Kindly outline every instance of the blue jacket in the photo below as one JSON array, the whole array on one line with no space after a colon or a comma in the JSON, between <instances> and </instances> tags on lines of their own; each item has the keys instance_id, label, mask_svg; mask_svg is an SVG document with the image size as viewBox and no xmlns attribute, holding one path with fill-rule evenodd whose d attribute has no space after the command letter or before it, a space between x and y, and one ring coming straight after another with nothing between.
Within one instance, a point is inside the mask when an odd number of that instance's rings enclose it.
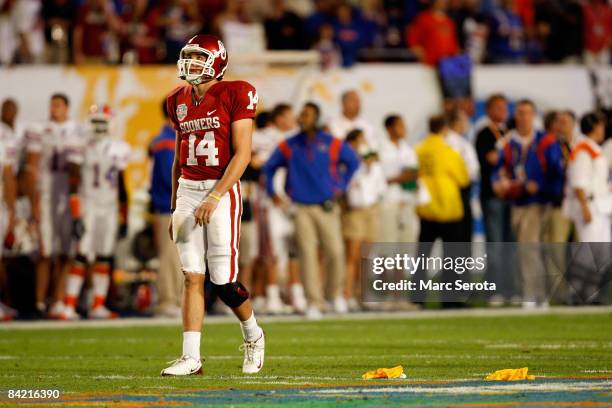
<instances>
[{"instance_id":1,"label":"blue jacket","mask_svg":"<svg viewBox=\"0 0 612 408\"><path fill-rule=\"evenodd\" d=\"M544 177L544 173L538 155L538 146L543 134L538 132L535 136L534 140L527 149L525 155L520 142L514 138L510 138L501 150L499 156L499 161L492 174L492 182L495 183L500 177L500 172L504 170L511 181L520 181L521 173L524 173L521 178L525 181L521 186L521 191L514 194L512 198L514 204L520 206L535 203L546 203L546 195L544 192L546 189L546 181ZM535 194L528 194L524 189L527 181L535 181L538 185L538 192Z\"/></svg>"},{"instance_id":2,"label":"blue jacket","mask_svg":"<svg viewBox=\"0 0 612 408\"><path fill-rule=\"evenodd\" d=\"M150 190L152 211L159 213L169 214L171 209L172 171L172 167L175 153L175 141L176 133L169 125L165 125L158 136L153 139L149 147L149 155L153 161L153 167L151 175L151 186Z\"/></svg>"},{"instance_id":3,"label":"blue jacket","mask_svg":"<svg viewBox=\"0 0 612 408\"><path fill-rule=\"evenodd\" d=\"M350 180L359 165L359 157L348 144L322 131L318 131L313 141L302 132L280 143L264 166L263 171L266 183L266 189L269 195L274 195L273 178L278 168L283 167L287 168L286 192L294 202L302 204L320 204L345 191Z\"/></svg>"},{"instance_id":4,"label":"blue jacket","mask_svg":"<svg viewBox=\"0 0 612 408\"><path fill-rule=\"evenodd\" d=\"M488 42L488 49L490 57L496 62L507 61L517 61L524 56L525 49L524 28L521 18L515 12L501 8L497 8L491 13L490 24L490 36Z\"/></svg>"},{"instance_id":5,"label":"blue jacket","mask_svg":"<svg viewBox=\"0 0 612 408\"><path fill-rule=\"evenodd\" d=\"M557 207L561 206L563 198L566 175L566 166L561 144L555 134L548 133L542 135L537 142L537 152L538 160L542 169L544 184L541 190L542 198L546 203L550 203Z\"/></svg>"}]
</instances>

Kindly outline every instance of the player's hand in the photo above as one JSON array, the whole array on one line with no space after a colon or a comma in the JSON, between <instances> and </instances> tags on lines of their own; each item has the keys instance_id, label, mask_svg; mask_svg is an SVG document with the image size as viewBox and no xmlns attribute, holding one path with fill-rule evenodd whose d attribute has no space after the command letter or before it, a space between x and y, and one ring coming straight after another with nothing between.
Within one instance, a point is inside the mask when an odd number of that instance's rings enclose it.
<instances>
[{"instance_id":1,"label":"player's hand","mask_svg":"<svg viewBox=\"0 0 612 408\"><path fill-rule=\"evenodd\" d=\"M289 203L282 197L276 194L271 198L274 204L274 205L282 209L286 209L289 207Z\"/></svg>"},{"instance_id":2,"label":"player's hand","mask_svg":"<svg viewBox=\"0 0 612 408\"><path fill-rule=\"evenodd\" d=\"M510 185L509 181L505 178L500 178L500 179L493 183L492 187L495 194L499 197L505 198L506 193L509 189Z\"/></svg>"},{"instance_id":3,"label":"player's hand","mask_svg":"<svg viewBox=\"0 0 612 408\"><path fill-rule=\"evenodd\" d=\"M196 224L202 226L205 224L209 224L213 213L218 205L218 201L215 199L208 196L196 210L195 213Z\"/></svg>"},{"instance_id":4,"label":"player's hand","mask_svg":"<svg viewBox=\"0 0 612 408\"><path fill-rule=\"evenodd\" d=\"M118 239L121 240L125 239L127 237L128 233L128 227L127 223L120 223L118 230Z\"/></svg>"},{"instance_id":5,"label":"player's hand","mask_svg":"<svg viewBox=\"0 0 612 408\"><path fill-rule=\"evenodd\" d=\"M582 208L582 216L585 223L588 224L592 221L592 215L588 205L583 205Z\"/></svg>"},{"instance_id":6,"label":"player's hand","mask_svg":"<svg viewBox=\"0 0 612 408\"><path fill-rule=\"evenodd\" d=\"M536 194L539 190L539 186L538 186L537 182L536 182L532 180L528 180L526 184L526 190L528 194L532 195Z\"/></svg>"},{"instance_id":7,"label":"player's hand","mask_svg":"<svg viewBox=\"0 0 612 408\"><path fill-rule=\"evenodd\" d=\"M80 240L83 236L85 232L85 227L83 221L79 218L73 220L72 225L72 237L77 240Z\"/></svg>"}]
</instances>

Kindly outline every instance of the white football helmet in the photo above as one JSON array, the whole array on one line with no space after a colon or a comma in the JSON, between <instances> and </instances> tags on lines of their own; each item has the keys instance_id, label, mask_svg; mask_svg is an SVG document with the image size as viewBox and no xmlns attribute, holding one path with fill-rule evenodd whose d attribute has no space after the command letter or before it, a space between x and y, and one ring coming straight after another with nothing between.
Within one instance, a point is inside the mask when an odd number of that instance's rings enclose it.
<instances>
[{"instance_id":1,"label":"white football helmet","mask_svg":"<svg viewBox=\"0 0 612 408\"><path fill-rule=\"evenodd\" d=\"M89 121L91 128L92 133L94 137L105 137L110 136L111 132L111 125L113 114L112 110L109 105L105 104L101 105L95 104L90 107L89 112Z\"/></svg>"}]
</instances>

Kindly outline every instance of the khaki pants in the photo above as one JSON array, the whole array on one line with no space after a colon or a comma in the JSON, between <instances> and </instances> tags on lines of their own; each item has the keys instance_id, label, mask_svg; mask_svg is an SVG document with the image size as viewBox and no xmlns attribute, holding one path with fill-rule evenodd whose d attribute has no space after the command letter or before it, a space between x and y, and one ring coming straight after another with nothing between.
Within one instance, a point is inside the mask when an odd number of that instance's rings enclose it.
<instances>
[{"instance_id":1,"label":"khaki pants","mask_svg":"<svg viewBox=\"0 0 612 408\"><path fill-rule=\"evenodd\" d=\"M407 203L384 203L380 205L380 233L378 238L380 242L391 242L395 243L406 242L418 242L420 227L420 222L413 204Z\"/></svg>"},{"instance_id":2,"label":"khaki pants","mask_svg":"<svg viewBox=\"0 0 612 408\"><path fill-rule=\"evenodd\" d=\"M170 238L168 232L168 227L171 219L171 215L157 214L154 217L154 230L155 238L159 255L159 268L157 288L159 295L159 301L158 308L173 306L180 306L181 302L183 283L183 275L180 261L176 246Z\"/></svg>"},{"instance_id":3,"label":"khaki pants","mask_svg":"<svg viewBox=\"0 0 612 408\"><path fill-rule=\"evenodd\" d=\"M344 239L349 240L355 240L365 242L376 242L378 237L379 229L378 223L379 219L377 205L370 206L372 207L346 209L342 215L342 230Z\"/></svg>"},{"instance_id":4,"label":"khaki pants","mask_svg":"<svg viewBox=\"0 0 612 408\"><path fill-rule=\"evenodd\" d=\"M341 296L345 272L345 263L339 206L335 205L331 211L325 211L320 205L296 205L295 225L298 256L306 298L310 306L322 307L324 303L323 289L319 269L318 248L322 248L327 258L328 267L324 274L326 278L327 291L332 299Z\"/></svg>"},{"instance_id":5,"label":"khaki pants","mask_svg":"<svg viewBox=\"0 0 612 408\"><path fill-rule=\"evenodd\" d=\"M552 297L557 301L563 303L567 301L566 264L566 245L569 239L572 225L571 220L564 215L561 207L551 207L549 211L543 227L543 240L546 244L547 249L546 252L545 263L548 279L548 286Z\"/></svg>"},{"instance_id":6,"label":"khaki pants","mask_svg":"<svg viewBox=\"0 0 612 408\"><path fill-rule=\"evenodd\" d=\"M519 245L519 261L522 279L523 299L524 302L542 302L547 300L546 279L546 272L542 256L541 246L541 242L543 227L547 211L546 207L540 204L530 204L523 206L516 206L512 207L511 220L512 227Z\"/></svg>"}]
</instances>

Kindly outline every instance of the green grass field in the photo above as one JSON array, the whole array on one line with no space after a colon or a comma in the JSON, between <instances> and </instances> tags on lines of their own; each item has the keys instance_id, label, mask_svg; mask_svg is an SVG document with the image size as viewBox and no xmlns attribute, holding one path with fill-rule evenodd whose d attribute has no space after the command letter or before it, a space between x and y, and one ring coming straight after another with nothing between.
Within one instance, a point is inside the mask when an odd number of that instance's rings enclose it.
<instances>
[{"instance_id":1,"label":"green grass field","mask_svg":"<svg viewBox=\"0 0 612 408\"><path fill-rule=\"evenodd\" d=\"M159 371L180 353L181 337L179 326L0 330L0 405L14 405L6 398L8 389L60 389L64 399L61 403L82 406L149 406L162 403L256 405L268 403L293 405L302 396L301 405L324 406L329 400L354 405L450 404L459 401L480 402L478 389L495 383L481 381L486 374L497 369L527 367L538 377L535 381L523 382L527 387L554 382L561 391L541 397L546 388L535 389L533 395L520 390L524 398L572 400L585 392L584 398L612 407L612 313L558 315L553 313L543 315L471 317L467 316L411 318L375 318L364 320L336 320L263 323L267 336L266 362L262 372L251 377L241 374L240 331L237 324L217 323L206 326L203 333L204 375L184 378L160 378ZM361 373L371 369L399 365L403 365L408 378L404 380L361 380ZM490 395L493 402L504 403L507 394L502 391ZM595 386L578 387L575 394L565 395L562 391L582 383ZM442 385L462 388L456 393L439 390ZM473 388L475 397L465 390L466 385ZM404 386L405 392L393 389ZM309 396L309 389L318 394Z\"/></svg>"}]
</instances>

